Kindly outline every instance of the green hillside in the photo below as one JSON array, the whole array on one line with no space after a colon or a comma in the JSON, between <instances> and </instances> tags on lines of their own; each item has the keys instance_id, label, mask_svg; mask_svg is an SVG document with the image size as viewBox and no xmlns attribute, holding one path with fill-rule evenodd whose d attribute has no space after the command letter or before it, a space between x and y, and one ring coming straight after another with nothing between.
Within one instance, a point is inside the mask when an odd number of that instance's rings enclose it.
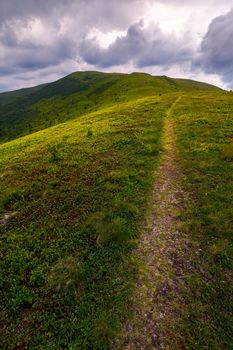
<instances>
[{"instance_id":1,"label":"green hillside","mask_svg":"<svg viewBox=\"0 0 233 350\"><path fill-rule=\"evenodd\" d=\"M101 350L115 348L111 346L113 339L117 338L125 321L131 317L130 301L134 290L140 263L133 253L142 230L150 206L152 186L155 180L154 172L158 168L164 149L164 120L169 117L173 121L180 165L185 175L185 189L191 193L190 207L178 214L186 233L201 252L198 260L190 255L195 271L190 268L189 275L183 276L185 288L182 297L187 306L176 319L177 332L182 340L180 349L231 349L232 265L232 172L233 95L208 84L164 77L155 77L145 74L107 74L95 72L75 73L56 82L17 92L0 94L2 142L0 146L0 196L1 278L1 311L2 349L37 349Z\"/></svg>"},{"instance_id":2,"label":"green hillside","mask_svg":"<svg viewBox=\"0 0 233 350\"><path fill-rule=\"evenodd\" d=\"M137 226L143 215L152 180L152 173L160 148L160 139L163 115L174 98L162 101L157 98L149 98L93 113L68 122L5 144L0 147L1 189L1 210L3 219L6 213L12 213L8 224L0 226L4 257L2 278L4 309L2 314L7 326L3 347L13 349L19 344L29 343L32 349L38 349L39 343L42 349L73 348L86 349L90 348L103 349L108 348L112 332L118 328L120 320L124 317L126 302L131 285L133 266L130 261L130 252L134 245L133 241L138 231ZM10 334L17 333L13 340Z\"/></svg>"},{"instance_id":3,"label":"green hillside","mask_svg":"<svg viewBox=\"0 0 233 350\"><path fill-rule=\"evenodd\" d=\"M181 79L173 79L165 76L159 77L154 77L148 74L139 73L127 74L111 74L96 72L77 72L55 82L31 88L0 94L0 143L14 139L77 117L84 114L95 111L101 108L145 96L152 96L167 92L183 90L186 91L199 90L217 90L217 88L208 84Z\"/></svg>"},{"instance_id":4,"label":"green hillside","mask_svg":"<svg viewBox=\"0 0 233 350\"><path fill-rule=\"evenodd\" d=\"M188 306L182 325L189 349L232 349L233 319L232 314L233 306L232 280L233 260L233 220L233 97L233 93L223 94L215 93L211 94L195 93L187 98L183 97L174 110L175 128L179 153L184 173L187 179L187 187L192 196L192 200L183 216L187 232L191 233L193 239L199 250L198 256L189 257L191 262L193 258L193 265L197 267L195 272L186 277L186 281L191 290L185 296Z\"/></svg>"}]
</instances>

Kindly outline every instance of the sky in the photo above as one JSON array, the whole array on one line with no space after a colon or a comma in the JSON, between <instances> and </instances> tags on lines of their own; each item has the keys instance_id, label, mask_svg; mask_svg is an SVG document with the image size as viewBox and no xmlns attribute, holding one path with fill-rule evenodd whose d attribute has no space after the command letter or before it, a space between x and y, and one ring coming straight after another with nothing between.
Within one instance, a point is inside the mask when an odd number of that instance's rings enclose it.
<instances>
[{"instance_id":1,"label":"sky","mask_svg":"<svg viewBox=\"0 0 233 350\"><path fill-rule=\"evenodd\" d=\"M179 77L203 81L217 85L227 89L233 89L233 0L0 0L0 92L7 91L36 85L56 80L75 71L86 70L95 70L107 72L145 72L155 75L165 75L173 77Z\"/></svg>"}]
</instances>

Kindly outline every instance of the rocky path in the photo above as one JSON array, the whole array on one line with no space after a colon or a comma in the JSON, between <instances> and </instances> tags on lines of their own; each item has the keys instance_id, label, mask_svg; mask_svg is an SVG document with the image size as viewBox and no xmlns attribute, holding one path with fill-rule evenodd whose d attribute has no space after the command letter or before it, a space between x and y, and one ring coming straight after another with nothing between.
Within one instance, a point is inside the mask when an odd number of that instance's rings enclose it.
<instances>
[{"instance_id":1,"label":"rocky path","mask_svg":"<svg viewBox=\"0 0 233 350\"><path fill-rule=\"evenodd\" d=\"M135 316L125 325L122 337L113 349L138 349L142 350L159 349L183 349L182 337L177 330L177 325L180 316L185 308L185 304L180 291L185 288L183 278L192 268L188 261L190 245L189 239L182 231L183 224L180 218L180 215L188 199L188 195L185 192L182 186L183 180L176 157L176 151L175 140L172 117L172 112L176 104L180 102L183 96L180 96L168 111L165 120L163 141L164 143L164 151L160 165L155 175L155 180L152 199L151 210L144 233L142 235L138 244L138 248L135 253L140 261L140 268L133 301L133 305Z\"/></svg>"}]
</instances>

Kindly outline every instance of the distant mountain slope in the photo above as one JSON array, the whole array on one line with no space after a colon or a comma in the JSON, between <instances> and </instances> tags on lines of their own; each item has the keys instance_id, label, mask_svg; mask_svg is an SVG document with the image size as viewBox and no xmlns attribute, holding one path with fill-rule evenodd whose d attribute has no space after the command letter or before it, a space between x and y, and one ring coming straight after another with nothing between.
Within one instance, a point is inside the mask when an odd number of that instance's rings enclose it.
<instances>
[{"instance_id":1,"label":"distant mountain slope","mask_svg":"<svg viewBox=\"0 0 233 350\"><path fill-rule=\"evenodd\" d=\"M125 74L113 73L89 72L76 72L54 82L34 87L0 94L0 143L2 143L60 123L97 110L103 107L129 101L141 97L163 94L164 93L177 91L212 90L220 90L219 88L205 83L182 79L174 79L164 76L155 77L148 74L140 73Z\"/></svg>"},{"instance_id":2,"label":"distant mountain slope","mask_svg":"<svg viewBox=\"0 0 233 350\"><path fill-rule=\"evenodd\" d=\"M29 97L32 94L38 91L47 85L48 84L42 84L34 87L26 88L25 88L13 91L0 93L0 104L1 106L5 105L10 104L16 101L19 102L20 99Z\"/></svg>"}]
</instances>

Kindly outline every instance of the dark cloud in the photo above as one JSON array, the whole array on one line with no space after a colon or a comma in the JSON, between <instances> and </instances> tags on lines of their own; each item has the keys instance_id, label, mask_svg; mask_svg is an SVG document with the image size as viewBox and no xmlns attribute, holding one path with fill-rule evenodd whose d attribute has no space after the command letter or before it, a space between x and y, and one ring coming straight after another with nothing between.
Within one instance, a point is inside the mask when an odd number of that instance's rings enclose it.
<instances>
[{"instance_id":1,"label":"dark cloud","mask_svg":"<svg viewBox=\"0 0 233 350\"><path fill-rule=\"evenodd\" d=\"M1 44L7 47L14 47L16 44L17 46L17 38L16 34L14 30L9 24L10 23L6 23L2 26L0 34L0 40Z\"/></svg>"},{"instance_id":2,"label":"dark cloud","mask_svg":"<svg viewBox=\"0 0 233 350\"><path fill-rule=\"evenodd\" d=\"M79 69L105 69L111 72L111 67L118 66L120 70L134 69L143 69L153 74L153 66L157 72L170 68L175 67L174 72L181 72L193 62L195 67L199 67L198 72L215 73L223 77L225 81L232 81L233 72L232 61L233 34L232 29L233 18L232 11L228 14L213 20L202 43L199 58L194 60L197 55L198 42L195 42L199 28L196 22L191 27L191 23L185 24L194 12L210 6L218 14L220 10L215 9L220 4L219 0L189 0L45 0L0 0L0 86L9 86L8 82L16 82L18 87L19 81L27 79L33 84L42 81L42 76L54 78ZM178 17L188 14L184 22L184 29L175 30L175 23L183 23L183 19ZM160 22L160 13L155 12L161 10L161 27L149 23L148 15L152 8L150 20ZM119 36L107 47L107 40L117 33L125 33ZM232 0L220 0L222 4L232 5ZM172 29L180 33L179 38L171 33ZM194 33L193 38L185 34L186 30ZM142 24L143 17L147 22L147 27ZM96 32L97 38L92 38ZM175 12L176 7L179 11Z\"/></svg>"},{"instance_id":3,"label":"dark cloud","mask_svg":"<svg viewBox=\"0 0 233 350\"><path fill-rule=\"evenodd\" d=\"M214 19L209 26L208 31L203 40L201 44L201 53L199 58L195 64L198 65L207 73L217 74L221 75L225 82L229 82L233 87L233 9L225 15L221 16Z\"/></svg>"},{"instance_id":4,"label":"dark cloud","mask_svg":"<svg viewBox=\"0 0 233 350\"><path fill-rule=\"evenodd\" d=\"M10 0L6 1L0 1L0 77L22 71L34 71L59 64L63 61L69 64L69 60L73 61L77 60L78 52L77 48L82 38L88 35L92 30L97 29L106 32L113 30L127 29L128 23L140 15L140 8L141 0L113 0L109 1L103 0L22 0Z\"/></svg>"},{"instance_id":5,"label":"dark cloud","mask_svg":"<svg viewBox=\"0 0 233 350\"><path fill-rule=\"evenodd\" d=\"M75 57L75 46L72 40L65 38L66 39L60 38L52 46L40 45L42 46L37 45L35 46L32 44L30 48L25 49L21 49L16 58L12 63L16 65L21 68L28 69L39 69L47 67L52 65L56 65L62 61L68 59Z\"/></svg>"},{"instance_id":6,"label":"dark cloud","mask_svg":"<svg viewBox=\"0 0 233 350\"><path fill-rule=\"evenodd\" d=\"M0 26L7 21L18 19L26 19L34 17L38 17L53 23L59 22L64 18L69 17L75 19L76 21L77 28L85 30L91 26L101 28L105 30L124 28L130 21L135 20L135 16L140 15L140 9L142 5L142 0L113 0L109 1L103 0L19 0L9 0L7 1L0 1ZM143 0L144 4L150 2L150 0Z\"/></svg>"},{"instance_id":7,"label":"dark cloud","mask_svg":"<svg viewBox=\"0 0 233 350\"><path fill-rule=\"evenodd\" d=\"M24 0L20 1L16 0L11 0L7 1L0 1L0 23L4 23L4 21L8 21L17 18L21 19L26 18L33 16L40 16L45 17L46 15L50 15L54 12L59 10L60 11L65 9L65 7L73 1L69 0L30 0Z\"/></svg>"},{"instance_id":8,"label":"dark cloud","mask_svg":"<svg viewBox=\"0 0 233 350\"><path fill-rule=\"evenodd\" d=\"M43 68L56 65L68 59L75 59L77 47L75 42L68 37L61 35L56 35L47 41L42 39L40 42L35 42L33 37L28 37L22 38L17 36L17 27L11 27L10 25L6 25L0 36L0 50L1 54L0 65L0 75L14 74L23 71L43 69Z\"/></svg>"},{"instance_id":9,"label":"dark cloud","mask_svg":"<svg viewBox=\"0 0 233 350\"><path fill-rule=\"evenodd\" d=\"M10 66L6 64L4 66L3 62L0 66L0 76L4 77L14 74L19 73L23 70L22 69Z\"/></svg>"},{"instance_id":10,"label":"dark cloud","mask_svg":"<svg viewBox=\"0 0 233 350\"><path fill-rule=\"evenodd\" d=\"M189 59L190 59L192 52L189 46L182 41L171 35L168 36L162 33L158 26L151 26L148 28L144 28L142 21L129 27L126 35L118 38L107 48L101 48L95 39L85 40L80 44L80 55L87 63L101 67L109 67L133 62L135 66L140 68L159 65L164 66L175 63L180 63Z\"/></svg>"}]
</instances>

